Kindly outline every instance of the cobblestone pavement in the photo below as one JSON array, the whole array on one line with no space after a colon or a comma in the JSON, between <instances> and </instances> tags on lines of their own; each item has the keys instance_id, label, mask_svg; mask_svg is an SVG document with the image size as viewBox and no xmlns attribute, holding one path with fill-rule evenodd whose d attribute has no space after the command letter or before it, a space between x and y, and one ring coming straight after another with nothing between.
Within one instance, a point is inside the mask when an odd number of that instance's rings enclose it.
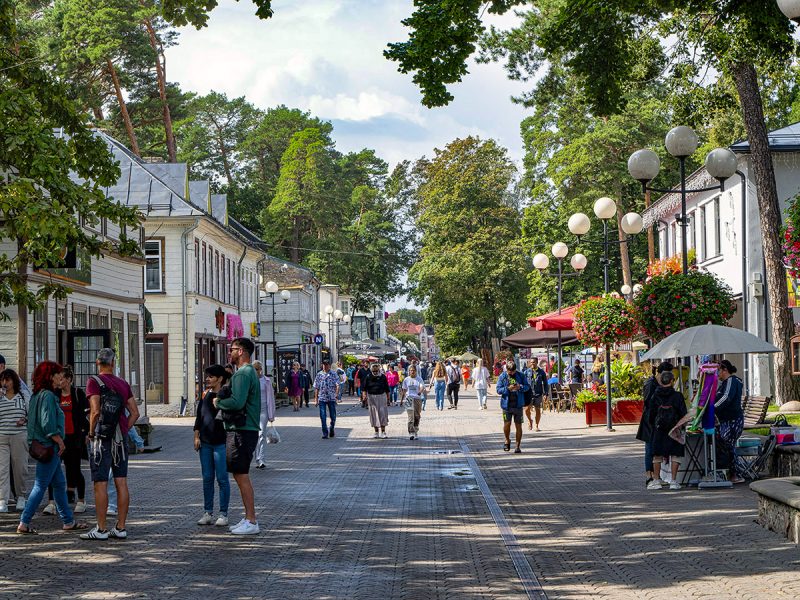
<instances>
[{"instance_id":1,"label":"cobblestone pavement","mask_svg":"<svg viewBox=\"0 0 800 600\"><path fill-rule=\"evenodd\" d=\"M252 472L262 534L240 539L219 528L194 525L203 511L199 463L191 445L191 419L155 419L154 443L164 445L162 453L132 457L130 475L133 508L129 523L130 538L123 542L81 542L75 534L60 533L58 518L37 514L34 523L41 535L25 537L13 534L17 514L0 515L0 598L162 598L397 599L528 598L477 481L463 450L469 451L516 537L520 547L549 598L800 598L800 549L755 524L756 501L749 489L647 492L640 472L642 447L633 440L633 427L621 427L614 433L583 427L580 415L544 414L543 433L526 433L521 456L502 452L499 410L477 411L475 397L467 392L458 411L423 411L420 441L409 441L401 408L391 408L389 440L372 440L367 412L349 402L341 406L335 439L321 440L315 407L295 413L284 407L276 415L282 443L268 447L268 469ZM233 483L231 521L241 518L241 500Z\"/></svg>"}]
</instances>

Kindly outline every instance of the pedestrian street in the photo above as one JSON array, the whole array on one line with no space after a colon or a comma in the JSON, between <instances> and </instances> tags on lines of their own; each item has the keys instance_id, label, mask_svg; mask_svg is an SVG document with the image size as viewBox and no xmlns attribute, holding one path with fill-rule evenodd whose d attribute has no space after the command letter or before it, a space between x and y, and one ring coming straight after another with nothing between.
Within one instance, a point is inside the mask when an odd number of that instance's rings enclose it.
<instances>
[{"instance_id":1,"label":"pedestrian street","mask_svg":"<svg viewBox=\"0 0 800 600\"><path fill-rule=\"evenodd\" d=\"M225 528L195 525L203 510L200 465L192 446L192 418L155 418L154 444L164 446L160 453L132 456L129 476L132 498L127 541L82 542L76 534L61 532L59 518L36 514L39 536L16 535L17 513L0 515L0 587L3 598L170 598L381 599L662 598L800 598L800 554L795 546L756 524L756 496L744 485L725 490L646 491L641 471L642 446L633 439L635 427L621 426L611 434L600 428L586 429L583 414L544 413L541 433L525 432L521 455L504 452L497 397L489 396L489 411L479 412L473 391L463 394L458 410L433 411L430 400L422 416L419 440L409 441L403 409L391 408L387 439L373 439L367 412L347 398L341 406L334 439L321 439L316 408L279 408L275 422L283 440L268 447L267 469L253 471L260 535L232 537ZM230 519L238 521L241 502L234 484ZM94 517L91 495L86 519Z\"/></svg>"}]
</instances>

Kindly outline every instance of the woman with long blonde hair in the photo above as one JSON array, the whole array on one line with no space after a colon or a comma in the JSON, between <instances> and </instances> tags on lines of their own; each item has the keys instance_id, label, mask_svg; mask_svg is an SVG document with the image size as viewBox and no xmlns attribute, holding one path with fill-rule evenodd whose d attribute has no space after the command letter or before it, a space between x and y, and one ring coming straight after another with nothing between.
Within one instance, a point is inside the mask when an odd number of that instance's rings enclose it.
<instances>
[{"instance_id":1,"label":"woman with long blonde hair","mask_svg":"<svg viewBox=\"0 0 800 600\"><path fill-rule=\"evenodd\" d=\"M437 361L432 377L434 384L436 403L436 408L439 410L444 410L444 399L446 387L447 377L446 371L444 365L441 361Z\"/></svg>"},{"instance_id":2,"label":"woman with long blonde hair","mask_svg":"<svg viewBox=\"0 0 800 600\"><path fill-rule=\"evenodd\" d=\"M483 366L483 359L478 359L476 366L473 372L473 377L475 388L479 401L481 410L487 410L487 398L489 379L489 372L487 368Z\"/></svg>"}]
</instances>

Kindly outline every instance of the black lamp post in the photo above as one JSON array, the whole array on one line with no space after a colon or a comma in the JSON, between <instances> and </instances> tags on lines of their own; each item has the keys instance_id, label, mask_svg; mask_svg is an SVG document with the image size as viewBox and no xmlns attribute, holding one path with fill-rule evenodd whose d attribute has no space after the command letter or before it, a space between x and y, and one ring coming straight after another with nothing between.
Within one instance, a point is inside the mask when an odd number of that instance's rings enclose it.
<instances>
[{"instance_id":1,"label":"black lamp post","mask_svg":"<svg viewBox=\"0 0 800 600\"><path fill-rule=\"evenodd\" d=\"M574 254L570 262L575 272L567 274L563 273L563 261L566 257L569 251L568 246L562 242L556 242L551 249L553 256L557 259L558 269L555 274L546 272L549 266L549 259L546 254L542 253L536 254L533 259L534 267L544 275L557 277L557 311L560 316L562 309L562 287L564 278L575 277L582 275L587 263L587 257L580 253ZM562 333L560 329L558 331L558 382L562 383L561 371L563 367L562 352Z\"/></svg>"},{"instance_id":2,"label":"black lamp post","mask_svg":"<svg viewBox=\"0 0 800 600\"><path fill-rule=\"evenodd\" d=\"M616 203L610 198L603 197L594 202L593 210L595 214L603 223L603 242L587 242L602 244L604 253L603 263L604 273L604 288L605 294L609 294L610 290L609 279L609 269L610 261L609 252L611 245L620 245L628 242L628 237L640 233L643 228L643 219L638 213L631 212L624 215L621 220L620 225L626 236L623 240L609 240L609 234L608 221L616 215L617 211ZM605 372L607 423L607 431L613 431L612 422L612 397L610 363L611 351L610 344L605 344ZM570 231L578 240L590 230L591 222L588 216L583 213L574 213L568 221L568 227Z\"/></svg>"},{"instance_id":3,"label":"black lamp post","mask_svg":"<svg viewBox=\"0 0 800 600\"><path fill-rule=\"evenodd\" d=\"M665 139L665 146L668 152L679 161L680 177L679 187L675 189L665 189L653 187L648 184L660 173L660 159L654 151L649 149L638 150L631 155L628 161L628 169L631 176L641 182L643 192L652 191L660 193L679 193L681 198L681 213L678 219L681 229L682 273L688 273L688 251L686 201L689 193L717 190L724 191L725 181L737 172L737 157L731 150L724 148L716 148L708 153L705 160L705 170L714 178L718 180L718 184L701 188L687 189L686 180L686 159L696 151L699 141L696 133L688 126L678 126L669 131Z\"/></svg>"}]
</instances>

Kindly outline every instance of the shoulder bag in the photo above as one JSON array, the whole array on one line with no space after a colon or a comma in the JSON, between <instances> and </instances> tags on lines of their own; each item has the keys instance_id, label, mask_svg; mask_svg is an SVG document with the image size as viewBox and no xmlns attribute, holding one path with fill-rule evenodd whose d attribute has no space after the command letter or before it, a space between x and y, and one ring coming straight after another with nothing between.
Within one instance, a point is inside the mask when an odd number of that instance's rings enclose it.
<instances>
[{"instance_id":1,"label":"shoulder bag","mask_svg":"<svg viewBox=\"0 0 800 600\"><path fill-rule=\"evenodd\" d=\"M30 456L39 462L46 463L53 459L54 451L53 446L47 446L38 440L34 439L31 444L28 451ZM39 404L41 400L42 392L39 392L31 398L31 407L29 407L29 418L39 419Z\"/></svg>"}]
</instances>

